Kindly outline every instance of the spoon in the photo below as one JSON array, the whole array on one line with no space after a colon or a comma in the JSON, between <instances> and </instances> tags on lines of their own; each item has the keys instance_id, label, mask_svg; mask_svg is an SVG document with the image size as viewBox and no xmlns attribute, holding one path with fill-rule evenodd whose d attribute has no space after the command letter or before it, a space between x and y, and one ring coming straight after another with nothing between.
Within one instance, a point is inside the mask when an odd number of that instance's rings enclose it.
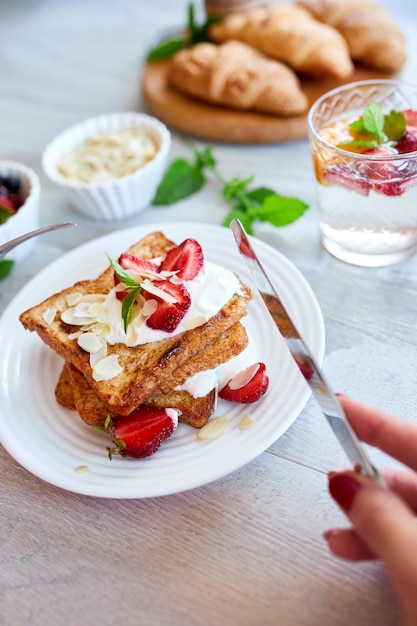
<instances>
[{"instance_id":1,"label":"spoon","mask_svg":"<svg viewBox=\"0 0 417 626\"><path fill-rule=\"evenodd\" d=\"M20 236L5 243L0 245L0 259L2 259L11 249L25 241L41 234L60 229L72 226L76 226L76 224L71 222L64 222L50 225L34 230Z\"/></svg>"}]
</instances>

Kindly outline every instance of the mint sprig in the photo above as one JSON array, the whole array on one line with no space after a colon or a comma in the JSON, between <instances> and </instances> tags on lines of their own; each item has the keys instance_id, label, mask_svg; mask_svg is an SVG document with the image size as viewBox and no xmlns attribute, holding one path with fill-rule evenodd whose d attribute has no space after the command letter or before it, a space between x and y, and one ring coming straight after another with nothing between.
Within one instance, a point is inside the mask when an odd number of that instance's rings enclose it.
<instances>
[{"instance_id":1,"label":"mint sprig","mask_svg":"<svg viewBox=\"0 0 417 626\"><path fill-rule=\"evenodd\" d=\"M141 285L116 261L106 254L113 269L116 275L129 293L123 298L122 303L121 312L124 325L124 330L126 334L132 315L135 302L138 296L142 291Z\"/></svg>"},{"instance_id":2,"label":"mint sprig","mask_svg":"<svg viewBox=\"0 0 417 626\"><path fill-rule=\"evenodd\" d=\"M273 190L266 187L251 187L254 177L252 176L245 178L235 177L229 180L224 179L217 167L217 163L211 147L206 147L200 150L190 145L193 152L193 160L189 161L183 158L177 159L170 164L158 188L153 202L154 206L166 206L188 197L200 190L207 181L207 171L220 184L222 196L231 209L221 224L228 227L233 218L239 218L248 233L253 235L253 224L257 221L268 222L275 226L285 226L297 220L308 209L308 205L299 199L280 195Z\"/></svg>"},{"instance_id":3,"label":"mint sprig","mask_svg":"<svg viewBox=\"0 0 417 626\"><path fill-rule=\"evenodd\" d=\"M393 110L384 116L381 106L377 103L372 101L366 107L362 117L349 124L349 127L356 138L351 141L338 143L337 147L357 153L363 153L383 145L398 141L404 135L406 128L406 119L402 112Z\"/></svg>"},{"instance_id":4,"label":"mint sprig","mask_svg":"<svg viewBox=\"0 0 417 626\"><path fill-rule=\"evenodd\" d=\"M147 56L147 61L154 61L168 58L181 49L209 40L207 33L210 26L220 18L210 14L201 25L196 24L194 6L190 2L187 12L187 26L184 35L166 38L150 50Z\"/></svg>"}]
</instances>

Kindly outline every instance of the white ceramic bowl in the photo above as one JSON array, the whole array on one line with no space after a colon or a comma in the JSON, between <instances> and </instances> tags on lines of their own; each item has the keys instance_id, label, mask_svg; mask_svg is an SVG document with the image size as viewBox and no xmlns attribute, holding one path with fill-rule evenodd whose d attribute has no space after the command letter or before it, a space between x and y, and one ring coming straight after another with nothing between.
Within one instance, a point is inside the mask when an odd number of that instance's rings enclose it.
<instances>
[{"instance_id":1,"label":"white ceramic bowl","mask_svg":"<svg viewBox=\"0 0 417 626\"><path fill-rule=\"evenodd\" d=\"M42 164L45 174L53 181L60 186L75 209L87 218L106 222L124 219L141 212L150 205L164 173L171 143L171 135L166 126L156 118L143 113L125 112L104 115L88 119L65 130L52 140L43 153ZM133 173L107 182L84 183L68 181L57 169L57 163L62 156L83 143L84 140L98 137L112 131L116 131L137 126L154 140L157 146L157 152L154 158Z\"/></svg>"},{"instance_id":2,"label":"white ceramic bowl","mask_svg":"<svg viewBox=\"0 0 417 626\"><path fill-rule=\"evenodd\" d=\"M0 244L4 243L39 227L39 207L40 185L39 179L37 175L32 169L21 163L5 160L7 161L0 161L0 176L10 176L19 178L21 192L26 198L24 203L13 216L8 219L4 224L0 225ZM16 262L22 261L30 255L37 243L36 237L17 246L6 255L6 258L14 260Z\"/></svg>"}]
</instances>

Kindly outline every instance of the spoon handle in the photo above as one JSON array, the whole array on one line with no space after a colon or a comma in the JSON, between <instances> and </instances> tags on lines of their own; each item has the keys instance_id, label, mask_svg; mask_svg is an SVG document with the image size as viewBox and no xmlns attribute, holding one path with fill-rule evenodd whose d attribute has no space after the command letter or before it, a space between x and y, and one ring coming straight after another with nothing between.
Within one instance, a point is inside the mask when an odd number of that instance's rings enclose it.
<instances>
[{"instance_id":1,"label":"spoon handle","mask_svg":"<svg viewBox=\"0 0 417 626\"><path fill-rule=\"evenodd\" d=\"M76 224L71 222L65 222L46 226L29 232L20 236L1 245L0 246L0 259L4 257L8 252L16 246L27 240L39 235L56 230L72 226L76 226Z\"/></svg>"}]
</instances>

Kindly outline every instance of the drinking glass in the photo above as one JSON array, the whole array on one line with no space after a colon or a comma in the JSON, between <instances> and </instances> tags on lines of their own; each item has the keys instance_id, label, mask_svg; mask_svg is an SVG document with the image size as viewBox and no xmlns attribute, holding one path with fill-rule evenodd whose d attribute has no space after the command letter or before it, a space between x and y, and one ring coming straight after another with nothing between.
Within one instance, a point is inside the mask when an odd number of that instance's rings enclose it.
<instances>
[{"instance_id":1,"label":"drinking glass","mask_svg":"<svg viewBox=\"0 0 417 626\"><path fill-rule=\"evenodd\" d=\"M417 151L396 155L383 150L378 154L355 153L335 146L328 142L321 134L337 120L357 119L361 117L368 103L375 102L381 106L384 114L394 111L417 110L417 86L394 80L367 80L344 85L326 93L313 104L308 115L308 130L316 183L316 196L322 242L327 251L343 261L361 266L376 267L399 262L417 251ZM417 123L415 130L417 138Z\"/></svg>"}]
</instances>

